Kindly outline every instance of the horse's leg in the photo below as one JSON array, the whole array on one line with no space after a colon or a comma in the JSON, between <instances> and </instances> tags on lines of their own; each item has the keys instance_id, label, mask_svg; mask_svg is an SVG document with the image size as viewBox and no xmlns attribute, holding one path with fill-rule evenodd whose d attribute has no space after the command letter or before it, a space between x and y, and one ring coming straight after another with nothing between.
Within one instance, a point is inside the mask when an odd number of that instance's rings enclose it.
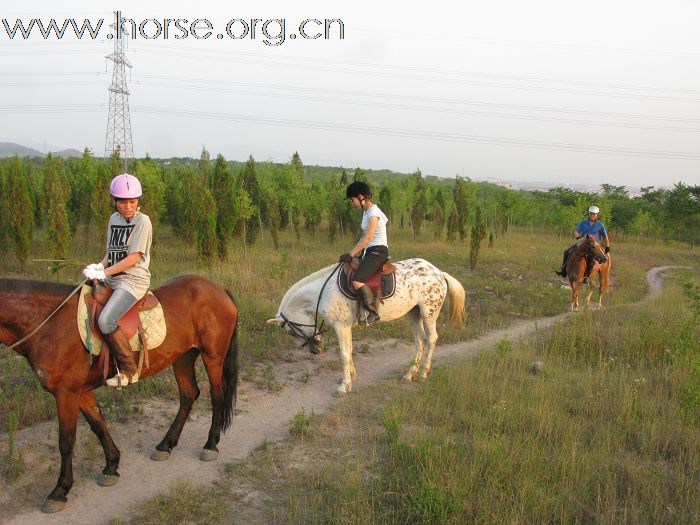
<instances>
[{"instance_id":1,"label":"horse's leg","mask_svg":"<svg viewBox=\"0 0 700 525\"><path fill-rule=\"evenodd\" d=\"M118 470L120 458L120 452L109 434L106 423L97 402L93 391L82 392L80 399L80 410L85 418L94 434L98 437L104 452L106 461L106 465L98 479L97 483L101 486L111 486L117 483L119 477Z\"/></svg>"},{"instance_id":2,"label":"horse's leg","mask_svg":"<svg viewBox=\"0 0 700 525\"><path fill-rule=\"evenodd\" d=\"M421 374L422 379L426 379L430 373L433 353L436 347L438 336L436 326L436 319L432 318L427 318L422 320L426 337L426 342L428 346L428 351L426 356Z\"/></svg>"},{"instance_id":3,"label":"horse's leg","mask_svg":"<svg viewBox=\"0 0 700 525\"><path fill-rule=\"evenodd\" d=\"M572 289L571 304L571 310L572 312L578 309L578 283L574 281L569 283Z\"/></svg>"},{"instance_id":4,"label":"horse's leg","mask_svg":"<svg viewBox=\"0 0 700 525\"><path fill-rule=\"evenodd\" d=\"M590 300L592 296L596 289L596 285L594 283L594 274L589 277L590 286L589 284L589 289L588 293L586 297L586 304L587 308L590 308Z\"/></svg>"},{"instance_id":5,"label":"horse's leg","mask_svg":"<svg viewBox=\"0 0 700 525\"><path fill-rule=\"evenodd\" d=\"M214 461L218 456L219 452L217 446L220 439L221 431L221 423L223 416L223 365L225 353L212 355L204 351L202 351L202 358L210 383L210 391L212 411L212 417L211 424L207 440L200 455L200 460L205 461ZM228 342L223 343L225 348L228 348Z\"/></svg>"},{"instance_id":6,"label":"horse's leg","mask_svg":"<svg viewBox=\"0 0 700 525\"><path fill-rule=\"evenodd\" d=\"M64 509L67 501L67 495L73 484L72 458L76 437L76 431L79 403L79 394L72 392L60 392L54 394L56 402L59 425L59 447L61 458L61 468L56 486L46 499L41 510L46 513L52 513Z\"/></svg>"},{"instance_id":7,"label":"horse's leg","mask_svg":"<svg viewBox=\"0 0 700 525\"><path fill-rule=\"evenodd\" d=\"M610 261L609 259L605 266L599 274L600 282L599 304L602 309L603 299L604 295L608 292L609 287L610 265Z\"/></svg>"},{"instance_id":8,"label":"horse's leg","mask_svg":"<svg viewBox=\"0 0 700 525\"><path fill-rule=\"evenodd\" d=\"M161 461L168 458L172 449L177 445L180 435L194 402L198 397L200 393L196 380L195 369L195 363L199 353L198 349L192 348L180 357L173 365L173 370L179 391L179 397L180 403L178 411L168 431L151 456L154 461Z\"/></svg>"},{"instance_id":9,"label":"horse's leg","mask_svg":"<svg viewBox=\"0 0 700 525\"><path fill-rule=\"evenodd\" d=\"M354 364L352 360L352 335L351 326L335 324L334 327L339 343L339 352L343 367L343 378L335 393L336 396L342 396L351 392L352 388L352 380L355 376Z\"/></svg>"},{"instance_id":10,"label":"horse's leg","mask_svg":"<svg viewBox=\"0 0 700 525\"><path fill-rule=\"evenodd\" d=\"M402 381L405 383L412 383L418 373L420 366L424 349L425 334L420 309L417 305L408 313L408 317L411 323L416 347L416 355L407 373L403 376Z\"/></svg>"}]
</instances>

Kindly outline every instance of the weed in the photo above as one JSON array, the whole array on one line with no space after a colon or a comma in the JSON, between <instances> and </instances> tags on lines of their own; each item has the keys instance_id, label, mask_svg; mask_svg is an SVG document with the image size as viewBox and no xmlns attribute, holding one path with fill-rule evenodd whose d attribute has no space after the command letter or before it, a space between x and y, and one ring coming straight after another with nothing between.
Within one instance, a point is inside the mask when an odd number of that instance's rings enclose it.
<instances>
[{"instance_id":1,"label":"weed","mask_svg":"<svg viewBox=\"0 0 700 525\"><path fill-rule=\"evenodd\" d=\"M14 435L18 428L19 424L18 419L15 413L11 412L8 416L7 433L8 449L5 455L1 471L4 478L10 483L16 481L24 471L25 465L22 451L15 449Z\"/></svg>"},{"instance_id":2,"label":"weed","mask_svg":"<svg viewBox=\"0 0 700 525\"><path fill-rule=\"evenodd\" d=\"M310 381L313 375L311 369L308 365L306 365L300 377L299 381L306 384Z\"/></svg>"},{"instance_id":3,"label":"weed","mask_svg":"<svg viewBox=\"0 0 700 525\"><path fill-rule=\"evenodd\" d=\"M310 427L316 415L312 412L311 416L307 416L303 407L302 407L298 413L291 419L289 428L290 434L298 436L303 436L306 430L306 429Z\"/></svg>"},{"instance_id":4,"label":"weed","mask_svg":"<svg viewBox=\"0 0 700 525\"><path fill-rule=\"evenodd\" d=\"M381 422L386 432L389 442L393 444L397 443L400 436L402 423L404 418L397 408L392 405L382 413Z\"/></svg>"}]
</instances>

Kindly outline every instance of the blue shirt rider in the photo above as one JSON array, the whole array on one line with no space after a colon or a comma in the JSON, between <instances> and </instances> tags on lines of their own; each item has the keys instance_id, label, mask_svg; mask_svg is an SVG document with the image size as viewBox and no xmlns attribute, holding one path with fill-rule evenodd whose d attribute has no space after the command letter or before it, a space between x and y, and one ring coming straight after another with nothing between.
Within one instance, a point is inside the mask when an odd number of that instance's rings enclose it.
<instances>
[{"instance_id":1,"label":"blue shirt rider","mask_svg":"<svg viewBox=\"0 0 700 525\"><path fill-rule=\"evenodd\" d=\"M600 210L598 206L593 205L588 208L588 218L581 221L576 228L574 234L577 240L586 235L593 235L598 242L604 244L606 254L610 252L610 241L605 226L598 219ZM554 272L563 277L566 277L566 264L569 257L576 249L576 244L565 250L561 270ZM589 277L590 273L594 265L593 258L587 257L587 265L584 278L583 283L590 284Z\"/></svg>"}]
</instances>

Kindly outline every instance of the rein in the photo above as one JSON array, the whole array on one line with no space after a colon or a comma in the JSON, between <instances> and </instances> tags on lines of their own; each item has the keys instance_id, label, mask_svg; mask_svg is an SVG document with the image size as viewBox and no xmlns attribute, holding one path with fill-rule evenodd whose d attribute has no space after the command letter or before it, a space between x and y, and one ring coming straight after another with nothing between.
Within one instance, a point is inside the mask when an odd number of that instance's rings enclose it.
<instances>
[{"instance_id":1,"label":"rein","mask_svg":"<svg viewBox=\"0 0 700 525\"><path fill-rule=\"evenodd\" d=\"M341 266L344 262L340 261L330 274L320 290L316 306L313 325L293 322L286 318L284 314L280 312L280 315L284 321L281 326L289 325L292 335L305 341L302 348L314 343L316 338L328 330L323 328L325 321L323 318L320 325L318 323L318 314L321 298L324 290L327 284L335 273ZM314 327L313 335L309 336L303 331L302 327Z\"/></svg>"},{"instance_id":2,"label":"rein","mask_svg":"<svg viewBox=\"0 0 700 525\"><path fill-rule=\"evenodd\" d=\"M37 332L57 313L59 309L67 303L70 298L74 295L81 289L83 285L83 280L73 290L51 313L35 328L28 334L23 337L10 346L0 344L0 346L5 347L11 350L27 340L31 337Z\"/></svg>"}]
</instances>

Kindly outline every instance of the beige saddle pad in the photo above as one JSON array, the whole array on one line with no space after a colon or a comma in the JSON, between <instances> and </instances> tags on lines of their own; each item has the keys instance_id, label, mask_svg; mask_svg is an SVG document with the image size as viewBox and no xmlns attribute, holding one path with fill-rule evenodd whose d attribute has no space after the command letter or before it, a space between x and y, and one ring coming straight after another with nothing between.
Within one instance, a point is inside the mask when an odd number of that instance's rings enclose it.
<instances>
[{"instance_id":1,"label":"beige saddle pad","mask_svg":"<svg viewBox=\"0 0 700 525\"><path fill-rule=\"evenodd\" d=\"M166 326L164 318L162 306L159 302L155 307L145 310L140 310L139 315L145 334L147 346L149 350L161 345L166 336ZM80 295L77 312L77 324L81 339L85 346L92 355L99 355L102 347L102 342L91 331L88 317L89 310L84 296L91 294L92 289L89 285L85 284L82 288ZM135 352L140 351L142 347L138 332L130 339L131 348ZM149 291L148 294L153 293Z\"/></svg>"}]
</instances>

